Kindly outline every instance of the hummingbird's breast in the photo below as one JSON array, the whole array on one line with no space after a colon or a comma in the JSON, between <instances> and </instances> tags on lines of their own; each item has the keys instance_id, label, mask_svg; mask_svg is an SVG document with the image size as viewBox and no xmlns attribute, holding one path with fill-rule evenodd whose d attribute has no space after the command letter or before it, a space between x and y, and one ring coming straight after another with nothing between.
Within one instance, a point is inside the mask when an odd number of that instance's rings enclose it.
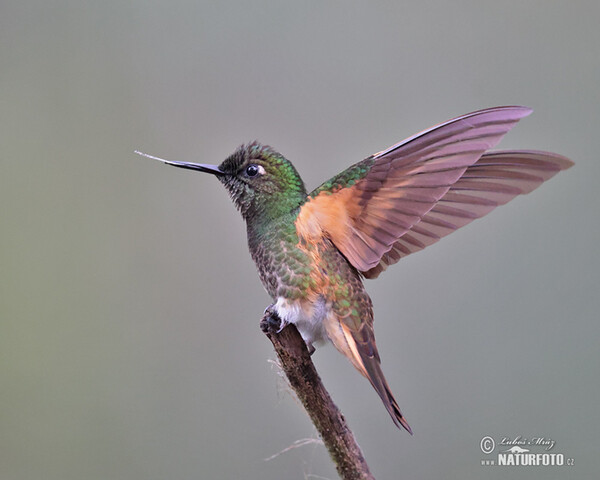
<instances>
[{"instance_id":1,"label":"hummingbird's breast","mask_svg":"<svg viewBox=\"0 0 600 480\"><path fill-rule=\"evenodd\" d=\"M299 236L292 218L270 223L269 227L257 233L248 228L248 238L251 255L257 266L263 285L274 301L274 308L284 323L294 323L308 344L325 339L324 321L334 317L338 320L355 316L358 322L372 319L372 306L371 301L363 287L362 280L358 272L329 240L324 237L315 242L307 242Z\"/></svg>"}]
</instances>

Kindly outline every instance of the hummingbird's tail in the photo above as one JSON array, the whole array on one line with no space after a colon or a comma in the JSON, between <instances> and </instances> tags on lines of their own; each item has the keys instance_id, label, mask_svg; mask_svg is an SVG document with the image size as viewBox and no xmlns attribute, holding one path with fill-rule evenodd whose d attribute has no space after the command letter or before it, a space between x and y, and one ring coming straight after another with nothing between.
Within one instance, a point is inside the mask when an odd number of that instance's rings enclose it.
<instances>
[{"instance_id":1,"label":"hummingbird's tail","mask_svg":"<svg viewBox=\"0 0 600 480\"><path fill-rule=\"evenodd\" d=\"M378 358L372 357L368 357L367 359L361 358L363 364L365 369L366 373L361 372L370 382L379 395L392 419L398 428L403 428L412 435L413 433L411 428L403 416L397 403L388 385L381 368Z\"/></svg>"},{"instance_id":2,"label":"hummingbird's tail","mask_svg":"<svg viewBox=\"0 0 600 480\"><path fill-rule=\"evenodd\" d=\"M357 331L350 330L349 326L333 317L325 325L329 338L337 349L348 358L359 372L368 379L380 397L396 426L407 431L412 435L412 430L403 416L397 403L388 385L380 365L380 360L377 350L371 326L367 323L363 323Z\"/></svg>"}]
</instances>

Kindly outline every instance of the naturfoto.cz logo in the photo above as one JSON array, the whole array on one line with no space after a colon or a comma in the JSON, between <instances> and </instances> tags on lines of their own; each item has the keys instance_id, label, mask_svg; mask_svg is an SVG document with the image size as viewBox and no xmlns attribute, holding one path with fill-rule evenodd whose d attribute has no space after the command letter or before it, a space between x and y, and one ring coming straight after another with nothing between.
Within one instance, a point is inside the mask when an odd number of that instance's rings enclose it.
<instances>
[{"instance_id":1,"label":"naturfoto.cz logo","mask_svg":"<svg viewBox=\"0 0 600 480\"><path fill-rule=\"evenodd\" d=\"M536 437L528 438L521 436L513 437L500 437L498 443L492 436L484 436L480 442L480 448L483 453L487 455L492 455L496 449L496 457L488 457L481 460L481 465L490 466L574 466L574 459L562 453L552 452L556 444L555 440L545 437Z\"/></svg>"}]
</instances>

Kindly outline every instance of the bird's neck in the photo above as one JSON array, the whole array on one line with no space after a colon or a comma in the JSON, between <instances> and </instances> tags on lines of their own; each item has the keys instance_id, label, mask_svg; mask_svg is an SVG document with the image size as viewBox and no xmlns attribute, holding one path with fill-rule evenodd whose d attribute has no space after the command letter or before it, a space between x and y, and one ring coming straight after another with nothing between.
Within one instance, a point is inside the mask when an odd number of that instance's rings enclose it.
<instances>
[{"instance_id":1,"label":"bird's neck","mask_svg":"<svg viewBox=\"0 0 600 480\"><path fill-rule=\"evenodd\" d=\"M300 207L306 200L307 196L305 192L299 192L277 193L267 197L257 198L249 205L246 211L242 212L248 227L248 233L252 232L259 235L265 230L273 228L277 228L276 225L288 222L293 223Z\"/></svg>"}]
</instances>

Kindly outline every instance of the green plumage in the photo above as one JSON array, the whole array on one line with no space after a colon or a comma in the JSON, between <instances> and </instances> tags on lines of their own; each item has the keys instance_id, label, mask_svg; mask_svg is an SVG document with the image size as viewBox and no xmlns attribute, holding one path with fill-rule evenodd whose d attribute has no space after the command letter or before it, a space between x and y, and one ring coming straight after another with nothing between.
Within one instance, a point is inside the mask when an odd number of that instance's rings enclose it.
<instances>
[{"instance_id":1,"label":"green plumage","mask_svg":"<svg viewBox=\"0 0 600 480\"><path fill-rule=\"evenodd\" d=\"M346 187L352 186L359 180L365 177L375 161L373 157L369 157L362 161L357 163L325 182L314 190L308 195L311 197L315 197L320 193L324 191L330 192L332 193Z\"/></svg>"},{"instance_id":2,"label":"green plumage","mask_svg":"<svg viewBox=\"0 0 600 480\"><path fill-rule=\"evenodd\" d=\"M225 186L234 202L247 222L254 223L260 229L262 224L286 215L298 208L307 198L305 186L294 166L280 154L269 147L254 142L241 147L218 166L226 174L218 177ZM260 166L265 172L259 176L251 177L244 174L244 168L251 163Z\"/></svg>"},{"instance_id":3,"label":"green plumage","mask_svg":"<svg viewBox=\"0 0 600 480\"><path fill-rule=\"evenodd\" d=\"M372 319L370 299L363 288L359 273L347 261L334 245L326 239L319 245L302 244L299 249L300 241L295 224L300 208L308 198L303 181L294 167L289 161L269 147L253 143L241 147L218 167L229 175L219 177L246 220L249 250L258 270L263 285L273 299L285 298L291 301L306 299L315 295L315 290L330 302L334 311L357 329L365 319ZM325 183L313 192L311 196L323 190L335 190L351 184L365 175L372 164L372 159L366 159ZM259 177L245 178L243 171L249 164L260 165L266 173Z\"/></svg>"}]
</instances>

